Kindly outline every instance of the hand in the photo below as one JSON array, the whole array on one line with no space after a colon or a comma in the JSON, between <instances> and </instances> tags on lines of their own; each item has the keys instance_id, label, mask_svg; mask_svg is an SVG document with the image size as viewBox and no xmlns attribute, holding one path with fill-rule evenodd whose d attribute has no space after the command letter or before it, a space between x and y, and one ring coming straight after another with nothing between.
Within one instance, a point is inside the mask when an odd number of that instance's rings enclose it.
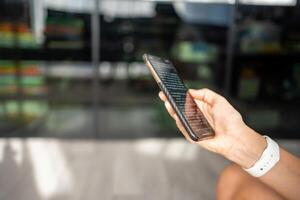
<instances>
[{"instance_id":1,"label":"hand","mask_svg":"<svg viewBox=\"0 0 300 200\"><path fill-rule=\"evenodd\" d=\"M208 89L202 89L198 90L189 90L189 92L204 115L212 127L215 131L215 138L195 142L210 151L220 154L242 166L248 168L259 158L266 145L264 138L248 127L244 122L239 112L233 108L233 106L223 97ZM165 96L161 91L158 96L165 102L165 105L169 113L174 119L178 127L185 137L191 142L196 143L190 139L184 127Z\"/></svg>"}]
</instances>

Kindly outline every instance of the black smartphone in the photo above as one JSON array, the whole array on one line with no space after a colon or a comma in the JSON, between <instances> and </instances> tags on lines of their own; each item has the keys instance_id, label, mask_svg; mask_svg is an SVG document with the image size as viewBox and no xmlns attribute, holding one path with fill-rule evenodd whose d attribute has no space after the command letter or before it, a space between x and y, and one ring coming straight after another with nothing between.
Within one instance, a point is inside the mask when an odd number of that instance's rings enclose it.
<instances>
[{"instance_id":1,"label":"black smartphone","mask_svg":"<svg viewBox=\"0 0 300 200\"><path fill-rule=\"evenodd\" d=\"M159 57L147 54L144 54L143 57L145 63L149 69L155 80L158 84L161 90L165 95L170 103L190 137L194 141L198 141L206 139L211 138L216 134L213 129L201 111L197 106L195 101L189 93L187 88L184 84L182 80L179 76L176 69L170 61Z\"/></svg>"}]
</instances>

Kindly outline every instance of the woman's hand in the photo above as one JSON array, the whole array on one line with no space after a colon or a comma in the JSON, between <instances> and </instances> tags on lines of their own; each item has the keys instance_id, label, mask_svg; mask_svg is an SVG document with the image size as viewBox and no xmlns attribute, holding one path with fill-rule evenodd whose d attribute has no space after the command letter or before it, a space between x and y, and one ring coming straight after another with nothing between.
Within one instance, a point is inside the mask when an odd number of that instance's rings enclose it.
<instances>
[{"instance_id":1,"label":"woman's hand","mask_svg":"<svg viewBox=\"0 0 300 200\"><path fill-rule=\"evenodd\" d=\"M216 134L214 138L196 142L205 148L213 152L218 153L235 162L243 167L247 168L253 165L260 156L266 146L266 142L264 138L248 127L244 122L239 112L223 97L208 89L202 89L198 90L189 90L189 92L204 115L214 130ZM163 100L168 111L175 121L180 130L189 141L195 143L189 137L181 122L164 95L161 91L158 96Z\"/></svg>"},{"instance_id":2,"label":"woman's hand","mask_svg":"<svg viewBox=\"0 0 300 200\"><path fill-rule=\"evenodd\" d=\"M214 130L216 134L214 138L196 142L196 143L209 150L220 154L244 168L249 168L259 159L267 144L264 138L246 125L243 121L241 116L238 111L234 109L226 99L210 90L206 89L202 89L200 90L191 90L189 91L198 106L203 113ZM286 151L280 148L280 161L272 168L273 169L260 178L261 181L287 199L299 199L300 192L299 188L300 180L300 160ZM164 102L167 109L170 114L176 121L178 127L188 140L192 142L177 116L171 106L162 92L158 94Z\"/></svg>"}]
</instances>

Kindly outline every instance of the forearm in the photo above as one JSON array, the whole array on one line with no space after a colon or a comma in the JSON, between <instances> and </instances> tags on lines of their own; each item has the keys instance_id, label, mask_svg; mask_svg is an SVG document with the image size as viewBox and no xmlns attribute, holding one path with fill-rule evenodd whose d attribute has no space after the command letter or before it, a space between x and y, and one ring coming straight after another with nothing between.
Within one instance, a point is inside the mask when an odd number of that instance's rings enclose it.
<instances>
[{"instance_id":1,"label":"forearm","mask_svg":"<svg viewBox=\"0 0 300 200\"><path fill-rule=\"evenodd\" d=\"M279 193L283 196L289 199L295 199L300 197L300 192L299 188L300 184L300 160L296 157L285 151L284 149L280 148L280 160L271 170L261 177L259 179L267 185ZM242 137L239 137L235 142L235 144L225 157L226 157L239 165L244 168L248 168L254 165L255 162L259 159L263 152L266 147L266 140L259 134L254 131L248 127L245 127L242 134L241 132Z\"/></svg>"},{"instance_id":2,"label":"forearm","mask_svg":"<svg viewBox=\"0 0 300 200\"><path fill-rule=\"evenodd\" d=\"M284 149L280 148L280 159L278 163L266 174L259 179L263 181L263 182L288 199L299 199L300 195L300 189L299 191L300 183L300 160L296 157L284 150Z\"/></svg>"}]
</instances>

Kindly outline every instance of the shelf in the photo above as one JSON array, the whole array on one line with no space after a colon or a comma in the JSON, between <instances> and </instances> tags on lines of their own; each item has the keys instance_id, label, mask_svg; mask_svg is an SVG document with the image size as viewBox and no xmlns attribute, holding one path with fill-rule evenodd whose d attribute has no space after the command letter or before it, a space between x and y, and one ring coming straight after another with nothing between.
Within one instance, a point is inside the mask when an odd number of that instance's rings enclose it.
<instances>
[{"instance_id":1,"label":"shelf","mask_svg":"<svg viewBox=\"0 0 300 200\"><path fill-rule=\"evenodd\" d=\"M47 100L47 95L1 95L0 93L0 101L4 101L13 100L17 101L22 100L22 101L25 100Z\"/></svg>"},{"instance_id":2,"label":"shelf","mask_svg":"<svg viewBox=\"0 0 300 200\"><path fill-rule=\"evenodd\" d=\"M253 62L260 61L267 61L272 62L285 61L289 61L293 60L296 61L300 61L300 52L298 53L269 53L271 54L265 53L266 54L260 53L238 53L235 55L235 59L239 61L255 61Z\"/></svg>"},{"instance_id":3,"label":"shelf","mask_svg":"<svg viewBox=\"0 0 300 200\"><path fill-rule=\"evenodd\" d=\"M75 95L71 96L61 94L61 95L46 96L36 95L38 96L29 95L25 95L21 97L19 97L15 95L6 95L0 96L0 104L1 102L10 101L15 101L22 100L22 102L29 100L47 101L53 103L57 103L61 104L66 103L73 104L71 103L89 104L93 103L92 95L86 96L79 96ZM101 97L99 101L99 104L104 105L123 106L138 105L151 105L153 104L153 100L150 96L145 97L137 95L136 94L136 98L127 96L121 96L123 97L117 99L113 96L109 97Z\"/></svg>"},{"instance_id":4,"label":"shelf","mask_svg":"<svg viewBox=\"0 0 300 200\"><path fill-rule=\"evenodd\" d=\"M0 48L0 60L33 60L42 61L40 60L49 61L91 61L91 49L87 48L75 50L71 49L22 49L4 48ZM124 54L123 50L118 48L108 49L103 50L103 46L100 51L101 52L100 57L102 61L121 61L125 59L120 55Z\"/></svg>"},{"instance_id":5,"label":"shelf","mask_svg":"<svg viewBox=\"0 0 300 200\"><path fill-rule=\"evenodd\" d=\"M243 105L256 107L265 106L280 106L284 105L286 107L284 108L290 107L294 108L295 105L298 106L298 107L300 111L300 99L298 98L290 100L283 100L275 99L273 100L269 99L251 100L246 100L235 98L233 98L232 101Z\"/></svg>"},{"instance_id":6,"label":"shelf","mask_svg":"<svg viewBox=\"0 0 300 200\"><path fill-rule=\"evenodd\" d=\"M15 59L24 60L50 60L48 61L55 60L64 60L83 61L89 61L91 60L91 56L90 49L81 49L77 50L65 49L22 49L4 48L0 48L0 59L11 60L17 60Z\"/></svg>"}]
</instances>

